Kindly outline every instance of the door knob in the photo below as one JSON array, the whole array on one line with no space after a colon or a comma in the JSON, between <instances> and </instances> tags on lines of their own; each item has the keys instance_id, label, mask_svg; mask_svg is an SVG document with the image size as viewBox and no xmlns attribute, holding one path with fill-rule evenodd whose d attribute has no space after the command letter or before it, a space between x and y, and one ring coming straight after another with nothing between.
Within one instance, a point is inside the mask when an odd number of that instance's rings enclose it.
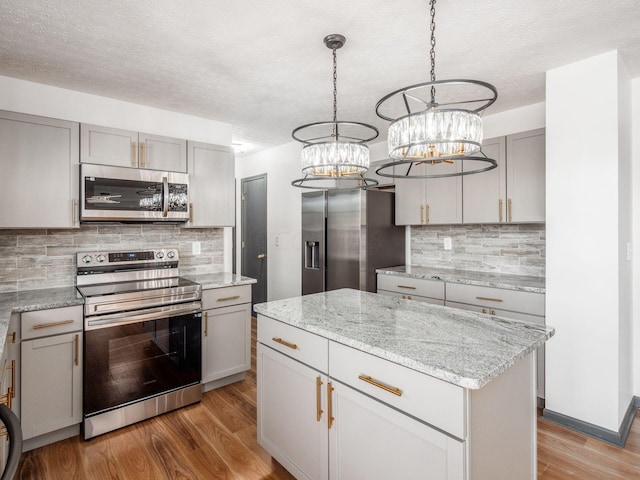
<instances>
[{"instance_id":1,"label":"door knob","mask_svg":"<svg viewBox=\"0 0 640 480\"><path fill-rule=\"evenodd\" d=\"M266 258L266 254L260 254L256 257L259 259L263 259Z\"/></svg>"}]
</instances>

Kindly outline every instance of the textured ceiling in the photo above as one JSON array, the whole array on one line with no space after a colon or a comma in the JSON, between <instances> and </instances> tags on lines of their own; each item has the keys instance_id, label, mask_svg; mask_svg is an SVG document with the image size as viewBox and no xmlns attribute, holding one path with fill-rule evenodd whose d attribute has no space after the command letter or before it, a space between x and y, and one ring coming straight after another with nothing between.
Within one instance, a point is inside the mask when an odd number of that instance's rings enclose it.
<instances>
[{"instance_id":1,"label":"textured ceiling","mask_svg":"<svg viewBox=\"0 0 640 480\"><path fill-rule=\"evenodd\" d=\"M387 124L374 115L375 102L392 90L428 80L428 0L243 0L1 0L0 5L0 74L232 123L234 140L251 145L249 152L291 141L290 131L301 124L332 119L331 51L322 44L323 36L338 32L348 37L345 47L338 51L338 119L373 123L384 133ZM640 0L594 1L590 0L439 0L436 7L437 78L473 78L495 84L500 95L488 114L544 100L545 71L617 48L632 77L640 77Z\"/></svg>"}]
</instances>

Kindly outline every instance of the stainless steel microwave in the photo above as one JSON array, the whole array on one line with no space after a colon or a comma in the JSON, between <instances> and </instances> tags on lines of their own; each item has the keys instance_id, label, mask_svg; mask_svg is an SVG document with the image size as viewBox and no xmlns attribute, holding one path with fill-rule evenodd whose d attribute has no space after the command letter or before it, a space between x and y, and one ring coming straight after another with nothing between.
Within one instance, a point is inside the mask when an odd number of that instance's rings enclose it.
<instances>
[{"instance_id":1,"label":"stainless steel microwave","mask_svg":"<svg viewBox=\"0 0 640 480\"><path fill-rule=\"evenodd\" d=\"M189 220L189 190L188 173L169 172L88 164L80 164L80 221L165 221L180 222Z\"/></svg>"}]
</instances>

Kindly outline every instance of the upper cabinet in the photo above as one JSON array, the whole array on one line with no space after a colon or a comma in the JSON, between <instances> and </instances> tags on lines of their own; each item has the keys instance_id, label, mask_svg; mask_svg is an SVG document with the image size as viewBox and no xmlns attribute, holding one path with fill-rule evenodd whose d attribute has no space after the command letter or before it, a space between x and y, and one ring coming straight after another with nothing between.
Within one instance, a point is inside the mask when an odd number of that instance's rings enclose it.
<instances>
[{"instance_id":1,"label":"upper cabinet","mask_svg":"<svg viewBox=\"0 0 640 480\"><path fill-rule=\"evenodd\" d=\"M530 131L486 140L483 144L484 153L497 161L498 167L488 172L465 176L463 182L463 223L505 223L545 222L545 129Z\"/></svg>"},{"instance_id":2,"label":"upper cabinet","mask_svg":"<svg viewBox=\"0 0 640 480\"><path fill-rule=\"evenodd\" d=\"M420 179L395 178L396 206L396 225L417 225L458 224L462 222L462 176ZM452 171L449 164L431 165L424 164L414 164L412 175L435 175ZM397 167L406 170L407 166Z\"/></svg>"},{"instance_id":3,"label":"upper cabinet","mask_svg":"<svg viewBox=\"0 0 640 480\"><path fill-rule=\"evenodd\" d=\"M6 206L0 218L0 228L69 228L78 227L78 161L79 127L78 123L9 112L0 112L0 169L3 178L0 196Z\"/></svg>"},{"instance_id":4,"label":"upper cabinet","mask_svg":"<svg viewBox=\"0 0 640 480\"><path fill-rule=\"evenodd\" d=\"M233 153L230 148L202 143L188 141L188 167L190 190L190 220L186 226L191 227L219 227L235 225L235 161Z\"/></svg>"},{"instance_id":5,"label":"upper cabinet","mask_svg":"<svg viewBox=\"0 0 640 480\"><path fill-rule=\"evenodd\" d=\"M82 124L80 138L80 162L87 163L178 172L187 172L187 144L186 140L86 124Z\"/></svg>"}]
</instances>

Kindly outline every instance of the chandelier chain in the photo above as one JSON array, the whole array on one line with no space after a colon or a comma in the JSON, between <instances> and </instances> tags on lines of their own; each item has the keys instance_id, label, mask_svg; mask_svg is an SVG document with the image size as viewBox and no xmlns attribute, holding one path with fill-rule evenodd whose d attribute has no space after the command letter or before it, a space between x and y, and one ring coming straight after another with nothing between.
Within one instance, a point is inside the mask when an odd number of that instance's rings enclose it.
<instances>
[{"instance_id":1,"label":"chandelier chain","mask_svg":"<svg viewBox=\"0 0 640 480\"><path fill-rule=\"evenodd\" d=\"M337 59L336 48L332 48L333 54L333 117L334 123L337 119Z\"/></svg>"},{"instance_id":2,"label":"chandelier chain","mask_svg":"<svg viewBox=\"0 0 640 480\"><path fill-rule=\"evenodd\" d=\"M435 48L436 44L435 31L435 6L436 0L430 0L430 14L431 18L430 25L430 30L431 34L430 41L431 46L430 53L430 61L431 69L430 74L432 82L435 82L436 78L435 73ZM431 104L435 106L435 86L431 86Z\"/></svg>"}]
</instances>

